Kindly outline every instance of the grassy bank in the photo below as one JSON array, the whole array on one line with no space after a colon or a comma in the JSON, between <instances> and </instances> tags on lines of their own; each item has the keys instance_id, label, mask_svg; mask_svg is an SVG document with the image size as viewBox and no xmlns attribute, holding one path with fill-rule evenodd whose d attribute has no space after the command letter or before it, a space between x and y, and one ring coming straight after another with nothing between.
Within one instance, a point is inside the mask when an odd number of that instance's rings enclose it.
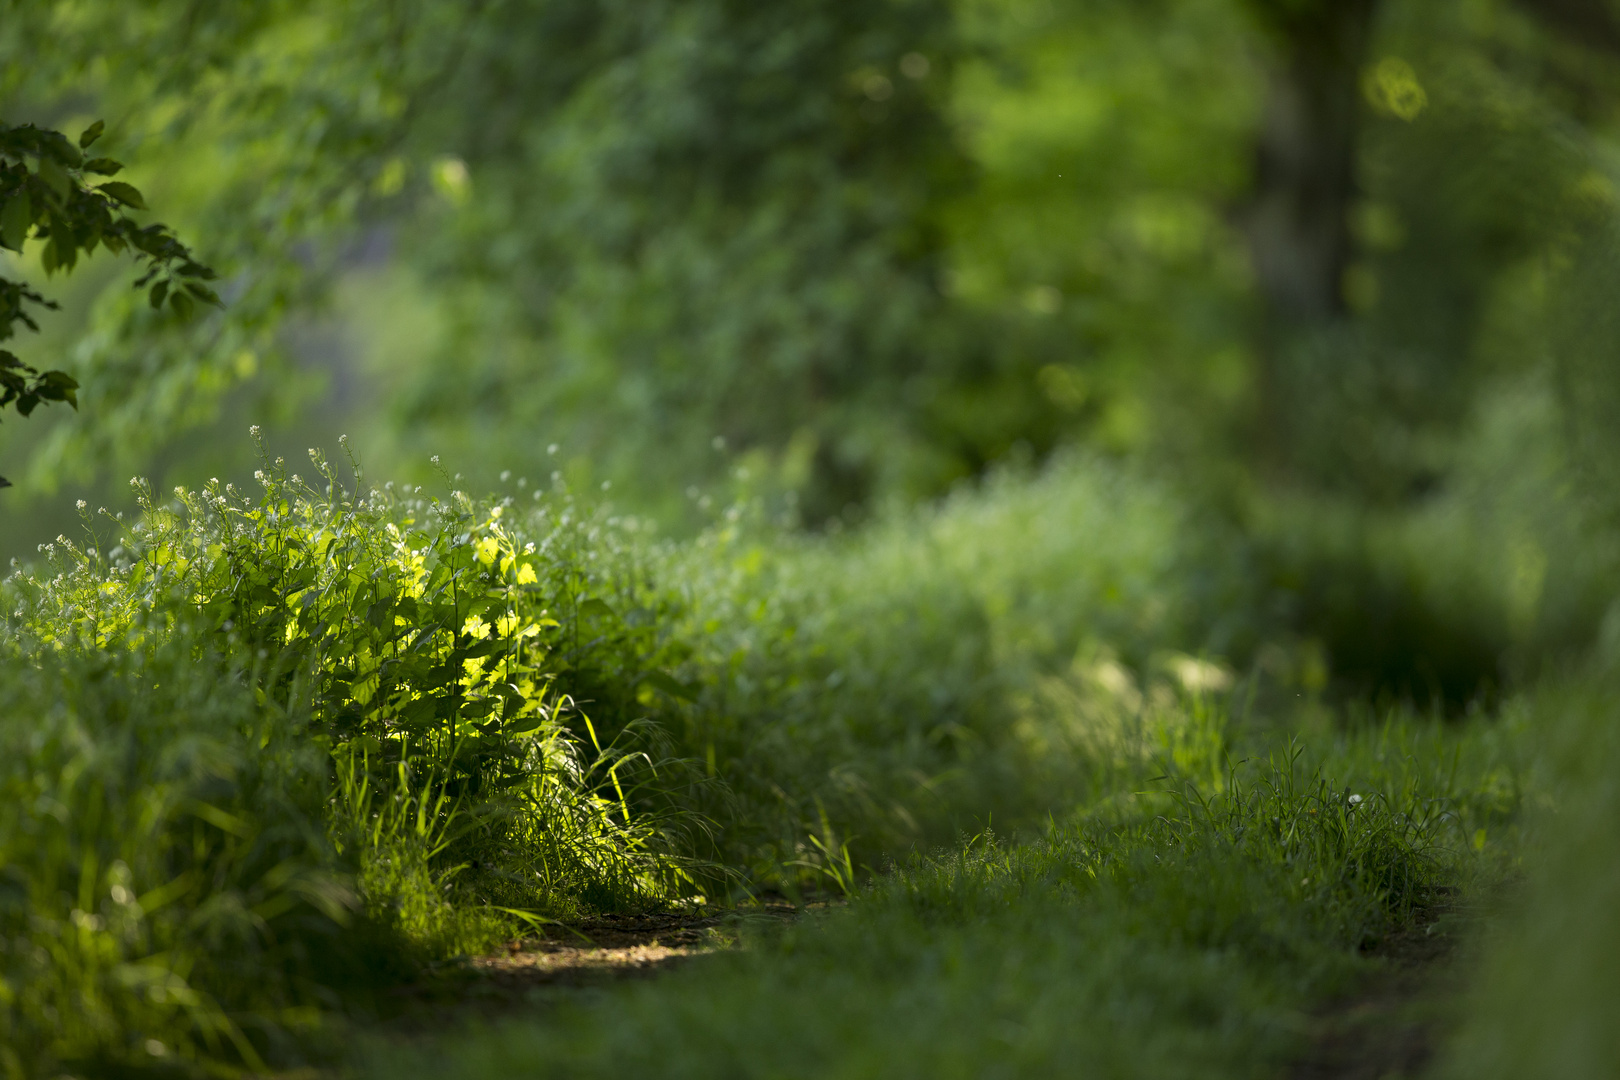
<instances>
[{"instance_id":1,"label":"grassy bank","mask_svg":"<svg viewBox=\"0 0 1620 1080\"><path fill-rule=\"evenodd\" d=\"M1305 1010L1373 965L1362 951L1440 895L1492 871L1518 828L1526 708L1451 722L1402 706L1376 711L1332 705L1309 643L1264 637L1268 624L1245 549L1149 478L1078 458L831 537L783 532L740 503L695 540L666 541L649 522L521 484L490 500L365 484L314 454L309 482L268 460L252 495L218 485L161 499L143 489L138 520L95 517L6 582L3 972L7 1067L23 1076L156 1066L217 1073L326 1060L337 1036L387 1011L387 988L552 920L811 890L851 895L850 905L660 988L630 991L554 1023L483 1033L444 1049L466 1069L524 1071L532 1055L580 1073L734 1060L742 1071L948 1071L950 1059L1018 1070L1088 1054L1126 1075L1237 1074L1290 1053ZM1218 656L1252 657L1241 677Z\"/></svg>"}]
</instances>

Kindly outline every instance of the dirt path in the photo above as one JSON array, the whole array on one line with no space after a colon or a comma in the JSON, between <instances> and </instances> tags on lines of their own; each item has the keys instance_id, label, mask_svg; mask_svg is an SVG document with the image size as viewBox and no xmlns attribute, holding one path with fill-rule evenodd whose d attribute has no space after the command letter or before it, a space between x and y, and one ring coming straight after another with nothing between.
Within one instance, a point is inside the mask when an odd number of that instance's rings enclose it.
<instances>
[{"instance_id":1,"label":"dirt path","mask_svg":"<svg viewBox=\"0 0 1620 1080\"><path fill-rule=\"evenodd\" d=\"M473 959L469 966L484 980L511 991L551 985L589 985L655 974L695 957L736 947L740 922L734 914L699 914L660 914L608 917L574 927L548 928L544 934L508 942L503 952ZM791 919L791 907L782 912L762 911L755 918Z\"/></svg>"},{"instance_id":2,"label":"dirt path","mask_svg":"<svg viewBox=\"0 0 1620 1080\"><path fill-rule=\"evenodd\" d=\"M1464 919L1453 909L1431 911L1408 929L1392 935L1372 951L1388 964L1354 993L1332 1003L1315 1017L1309 1050L1286 1073L1288 1080L1415 1080L1425 1074L1451 1020L1462 988L1458 950Z\"/></svg>"},{"instance_id":3,"label":"dirt path","mask_svg":"<svg viewBox=\"0 0 1620 1080\"><path fill-rule=\"evenodd\" d=\"M799 917L805 909L786 903L763 903L749 908L604 917L574 926L549 926L541 933L508 942L495 954L469 958L444 967L419 982L395 990L392 1026L411 1031L443 1030L467 1021L484 1021L509 1013L530 1012L589 989L602 988L629 979L649 978L740 946L744 931L751 925L782 923Z\"/></svg>"}]
</instances>

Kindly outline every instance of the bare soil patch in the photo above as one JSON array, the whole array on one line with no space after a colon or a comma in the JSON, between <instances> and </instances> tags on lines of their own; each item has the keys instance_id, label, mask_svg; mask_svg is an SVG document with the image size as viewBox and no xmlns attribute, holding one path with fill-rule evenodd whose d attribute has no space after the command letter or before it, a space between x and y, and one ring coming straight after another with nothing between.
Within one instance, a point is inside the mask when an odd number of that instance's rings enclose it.
<instances>
[{"instance_id":1,"label":"bare soil patch","mask_svg":"<svg viewBox=\"0 0 1620 1080\"><path fill-rule=\"evenodd\" d=\"M510 941L502 952L472 959L468 967L481 978L513 992L537 986L588 985L658 974L694 957L738 946L740 918L792 919L795 910L787 906L784 911L758 910L741 917L732 912L646 914L626 916L606 916L583 925L546 927L543 933Z\"/></svg>"},{"instance_id":2,"label":"bare soil patch","mask_svg":"<svg viewBox=\"0 0 1620 1080\"><path fill-rule=\"evenodd\" d=\"M650 978L711 956L741 947L745 927L785 923L827 903L813 903L799 908L785 902L767 902L738 908L606 916L574 925L551 925L532 935L509 941L497 953L458 960L442 966L423 979L393 992L395 1025L408 1030L437 1029L550 1007L561 1000L628 980Z\"/></svg>"}]
</instances>

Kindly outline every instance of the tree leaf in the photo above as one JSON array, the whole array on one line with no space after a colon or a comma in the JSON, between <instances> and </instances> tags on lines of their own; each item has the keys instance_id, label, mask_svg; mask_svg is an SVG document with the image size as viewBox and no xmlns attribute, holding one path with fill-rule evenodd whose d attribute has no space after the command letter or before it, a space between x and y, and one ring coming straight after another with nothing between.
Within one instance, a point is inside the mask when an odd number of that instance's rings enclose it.
<instances>
[{"instance_id":1,"label":"tree leaf","mask_svg":"<svg viewBox=\"0 0 1620 1080\"><path fill-rule=\"evenodd\" d=\"M99 185L98 190L113 198L119 202L136 209L147 209L146 204L140 192L130 184L118 181L112 181Z\"/></svg>"},{"instance_id":2,"label":"tree leaf","mask_svg":"<svg viewBox=\"0 0 1620 1080\"><path fill-rule=\"evenodd\" d=\"M67 168L79 168L83 161L83 154L66 136L54 131L43 131L39 151L42 164L46 160L53 160Z\"/></svg>"},{"instance_id":3,"label":"tree leaf","mask_svg":"<svg viewBox=\"0 0 1620 1080\"><path fill-rule=\"evenodd\" d=\"M104 121L98 120L82 132L78 140L80 149L87 148L101 136L105 127Z\"/></svg>"},{"instance_id":4,"label":"tree leaf","mask_svg":"<svg viewBox=\"0 0 1620 1080\"><path fill-rule=\"evenodd\" d=\"M113 176L123 168L121 163L110 158L100 157L87 160L83 167L84 171L100 175Z\"/></svg>"},{"instance_id":5,"label":"tree leaf","mask_svg":"<svg viewBox=\"0 0 1620 1080\"><path fill-rule=\"evenodd\" d=\"M224 306L217 294L210 288L194 282L186 282L185 289L200 300L215 306L223 308Z\"/></svg>"},{"instance_id":6,"label":"tree leaf","mask_svg":"<svg viewBox=\"0 0 1620 1080\"><path fill-rule=\"evenodd\" d=\"M42 156L39 160L39 176L60 199L65 199L72 187L72 180L63 165L51 156Z\"/></svg>"},{"instance_id":7,"label":"tree leaf","mask_svg":"<svg viewBox=\"0 0 1620 1080\"><path fill-rule=\"evenodd\" d=\"M66 228L66 223L52 214L51 236L42 258L42 263L49 274L58 269L70 272L76 264L77 250L70 229Z\"/></svg>"},{"instance_id":8,"label":"tree leaf","mask_svg":"<svg viewBox=\"0 0 1620 1080\"><path fill-rule=\"evenodd\" d=\"M161 308L168 291L169 285L168 280L160 281L153 285L150 291L149 296L151 306L155 309Z\"/></svg>"},{"instance_id":9,"label":"tree leaf","mask_svg":"<svg viewBox=\"0 0 1620 1080\"><path fill-rule=\"evenodd\" d=\"M12 250L21 251L24 242L33 219L33 210L28 193L24 189L8 200L0 211L0 242Z\"/></svg>"},{"instance_id":10,"label":"tree leaf","mask_svg":"<svg viewBox=\"0 0 1620 1080\"><path fill-rule=\"evenodd\" d=\"M67 401L75 410L77 409L76 392L79 385L73 377L59 370L52 370L42 374L38 381L38 392L40 397L47 400Z\"/></svg>"}]
</instances>

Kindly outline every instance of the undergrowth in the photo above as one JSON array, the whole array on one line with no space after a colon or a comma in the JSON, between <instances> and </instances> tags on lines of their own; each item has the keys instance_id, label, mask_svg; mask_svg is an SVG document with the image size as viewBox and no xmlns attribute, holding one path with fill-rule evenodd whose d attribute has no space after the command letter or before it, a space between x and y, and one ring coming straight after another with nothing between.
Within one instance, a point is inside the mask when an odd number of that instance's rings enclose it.
<instances>
[{"instance_id":1,"label":"undergrowth","mask_svg":"<svg viewBox=\"0 0 1620 1080\"><path fill-rule=\"evenodd\" d=\"M599 566L612 563L602 524L561 496L513 528L511 504L344 488L317 453L313 484L268 461L255 498L216 484L160 502L138 483L143 513L133 522L88 523L84 541L58 538L40 568L7 579L4 691L10 791L0 818L8 908L0 1020L11 1036L6 1061L30 1076L83 1059L254 1069L284 1057L322 1010L354 1002L347 983L377 984L554 919L659 905L730 873L702 848L713 822L689 798L712 784L697 768L669 757L670 740L641 718L599 714L569 691L581 682L654 678L635 613L623 619L607 600ZM353 950L355 971L327 970Z\"/></svg>"},{"instance_id":2,"label":"undergrowth","mask_svg":"<svg viewBox=\"0 0 1620 1080\"><path fill-rule=\"evenodd\" d=\"M904 909L910 949L969 909L998 926L1017 909L1109 957L1119 927L1153 925L1150 950L1263 950L1226 973L1265 989L1404 917L1441 873L1435 852L1462 852L1512 818L1517 792L1501 747L1397 710L1388 722L1330 731L1264 767L1276 744L1231 721L1247 685L1199 648L1237 630L1210 631L1225 573L1189 542L1188 519L1161 490L1080 460L1023 481L1007 479L841 538L783 534L740 505L693 542L662 541L650 524L550 488L481 500L347 478L313 450L311 481L266 460L253 495L216 482L162 500L142 484L136 518L87 515L82 539L61 538L4 583L4 801L0 832L0 1063L17 1075L158 1066L226 1073L309 1061L341 1013L358 1022L383 1005L378 989L554 920L812 889L856 898L846 928ZM912 861L886 876L885 861L997 822L1026 836L1037 821L1078 806L1080 815L1035 842Z\"/></svg>"}]
</instances>

